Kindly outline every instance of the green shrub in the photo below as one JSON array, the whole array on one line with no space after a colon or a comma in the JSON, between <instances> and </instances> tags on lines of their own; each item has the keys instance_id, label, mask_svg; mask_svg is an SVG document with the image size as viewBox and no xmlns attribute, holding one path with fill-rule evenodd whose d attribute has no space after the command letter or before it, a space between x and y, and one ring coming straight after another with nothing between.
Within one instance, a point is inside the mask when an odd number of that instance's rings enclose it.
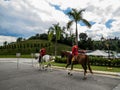
<instances>
[{"instance_id":1,"label":"green shrub","mask_svg":"<svg viewBox=\"0 0 120 90\"><path fill-rule=\"evenodd\" d=\"M89 57L91 65L100 66L107 66L120 67L120 59L111 59L100 57L91 56Z\"/></svg>"},{"instance_id":2,"label":"green shrub","mask_svg":"<svg viewBox=\"0 0 120 90\"><path fill-rule=\"evenodd\" d=\"M90 64L96 66L109 66L116 67L120 67L120 59L110 59L101 57L89 56ZM60 57L56 57L55 60L56 63L66 63L67 59L66 57L62 58Z\"/></svg>"},{"instance_id":3,"label":"green shrub","mask_svg":"<svg viewBox=\"0 0 120 90\"><path fill-rule=\"evenodd\" d=\"M56 57L55 60L56 63L66 63L67 59L66 57L62 58L60 57Z\"/></svg>"}]
</instances>

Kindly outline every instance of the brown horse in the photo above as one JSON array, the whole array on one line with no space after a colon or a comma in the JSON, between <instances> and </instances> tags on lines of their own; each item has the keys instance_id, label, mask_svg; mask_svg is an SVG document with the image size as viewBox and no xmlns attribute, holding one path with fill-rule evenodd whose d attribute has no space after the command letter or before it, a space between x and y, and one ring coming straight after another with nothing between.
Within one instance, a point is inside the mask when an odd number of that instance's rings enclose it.
<instances>
[{"instance_id":1,"label":"brown horse","mask_svg":"<svg viewBox=\"0 0 120 90\"><path fill-rule=\"evenodd\" d=\"M61 53L61 57L67 57L67 61L66 70L68 66L71 65L71 70L73 70L73 65L76 63L81 64L84 70L84 79L86 79L87 67L88 66L90 73L93 73L91 67L90 66L89 57L87 55L82 53L78 54L78 55L75 60L76 61L72 61L72 57L73 57L71 53L66 51L62 51ZM72 75L69 71L68 74L68 75Z\"/></svg>"}]
</instances>

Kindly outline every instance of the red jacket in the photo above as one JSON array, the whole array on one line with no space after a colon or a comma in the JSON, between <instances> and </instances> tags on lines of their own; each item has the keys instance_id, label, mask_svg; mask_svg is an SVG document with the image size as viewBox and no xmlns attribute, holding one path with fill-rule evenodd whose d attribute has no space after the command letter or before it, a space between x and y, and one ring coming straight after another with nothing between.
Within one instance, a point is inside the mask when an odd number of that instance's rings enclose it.
<instances>
[{"instance_id":1,"label":"red jacket","mask_svg":"<svg viewBox=\"0 0 120 90\"><path fill-rule=\"evenodd\" d=\"M78 55L78 47L79 46L75 45L72 47L72 54L73 56Z\"/></svg>"},{"instance_id":2,"label":"red jacket","mask_svg":"<svg viewBox=\"0 0 120 90\"><path fill-rule=\"evenodd\" d=\"M40 55L43 56L46 54L46 49L44 48L43 47L40 51Z\"/></svg>"}]
</instances>

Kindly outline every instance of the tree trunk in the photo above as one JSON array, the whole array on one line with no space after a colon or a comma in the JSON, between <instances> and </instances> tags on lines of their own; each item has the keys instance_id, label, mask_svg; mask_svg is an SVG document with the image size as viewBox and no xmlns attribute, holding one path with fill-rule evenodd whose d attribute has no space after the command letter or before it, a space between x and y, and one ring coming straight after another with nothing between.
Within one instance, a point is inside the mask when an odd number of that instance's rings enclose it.
<instances>
[{"instance_id":1,"label":"tree trunk","mask_svg":"<svg viewBox=\"0 0 120 90\"><path fill-rule=\"evenodd\" d=\"M57 39L56 37L55 44L55 58L57 54Z\"/></svg>"},{"instance_id":2,"label":"tree trunk","mask_svg":"<svg viewBox=\"0 0 120 90\"><path fill-rule=\"evenodd\" d=\"M76 22L76 35L75 42L78 47L78 35L77 24L77 20Z\"/></svg>"}]
</instances>

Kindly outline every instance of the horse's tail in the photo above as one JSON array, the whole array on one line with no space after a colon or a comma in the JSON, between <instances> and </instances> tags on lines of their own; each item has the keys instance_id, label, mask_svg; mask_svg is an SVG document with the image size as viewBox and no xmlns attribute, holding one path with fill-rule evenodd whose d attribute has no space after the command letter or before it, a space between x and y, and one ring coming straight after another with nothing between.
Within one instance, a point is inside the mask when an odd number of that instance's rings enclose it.
<instances>
[{"instance_id":1,"label":"horse's tail","mask_svg":"<svg viewBox=\"0 0 120 90\"><path fill-rule=\"evenodd\" d=\"M90 66L89 57L87 55L87 61L89 62L87 62L89 70L90 70L90 73L93 73L91 67Z\"/></svg>"}]
</instances>

